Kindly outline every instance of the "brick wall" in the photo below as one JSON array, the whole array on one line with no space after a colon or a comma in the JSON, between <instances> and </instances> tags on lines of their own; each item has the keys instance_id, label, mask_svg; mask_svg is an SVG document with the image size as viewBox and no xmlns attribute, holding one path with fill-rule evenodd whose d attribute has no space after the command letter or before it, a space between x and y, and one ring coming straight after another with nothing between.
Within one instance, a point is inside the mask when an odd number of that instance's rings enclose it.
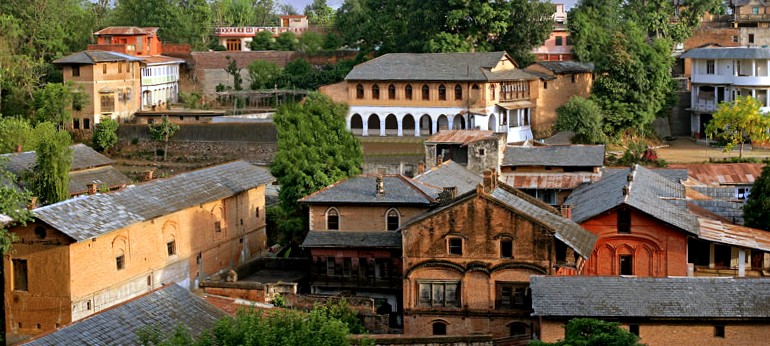
<instances>
[{"instance_id":1,"label":"brick wall","mask_svg":"<svg viewBox=\"0 0 770 346\"><path fill-rule=\"evenodd\" d=\"M535 64L527 67L527 70L554 76L557 79L551 80L538 80L534 83L539 90L537 101L537 105L535 113L532 117L531 125L534 133L549 133L556 120L556 109L568 101L570 97L574 96L589 97L593 82L592 73L564 74L555 74L541 65Z\"/></svg>"},{"instance_id":2,"label":"brick wall","mask_svg":"<svg viewBox=\"0 0 770 346\"><path fill-rule=\"evenodd\" d=\"M341 205L335 206L339 212L339 227L340 231L387 231L386 218L387 211L394 207L400 214L400 220L402 224L414 217L423 213L427 210L427 207L397 206L372 206L350 205ZM310 230L327 230L326 219L326 212L331 205L314 205L309 208L309 214ZM372 185L372 192L374 195L376 186Z\"/></svg>"}]
</instances>

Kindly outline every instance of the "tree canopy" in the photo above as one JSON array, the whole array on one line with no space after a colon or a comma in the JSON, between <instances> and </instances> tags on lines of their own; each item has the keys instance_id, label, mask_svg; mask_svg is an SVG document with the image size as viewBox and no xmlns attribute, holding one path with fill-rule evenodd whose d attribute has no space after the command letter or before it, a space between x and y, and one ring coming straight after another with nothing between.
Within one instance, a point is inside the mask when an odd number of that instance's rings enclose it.
<instances>
[{"instance_id":1,"label":"tree canopy","mask_svg":"<svg viewBox=\"0 0 770 346\"><path fill-rule=\"evenodd\" d=\"M150 134L154 141L164 143L163 161L166 161L167 157L168 145L170 138L174 136L179 129L179 125L173 123L169 121L167 116L164 115L160 123L154 124L150 124L148 128Z\"/></svg>"},{"instance_id":2,"label":"tree canopy","mask_svg":"<svg viewBox=\"0 0 770 346\"><path fill-rule=\"evenodd\" d=\"M117 131L119 126L119 122L108 118L104 118L95 127L92 137L92 143L95 150L103 152L107 151L117 143L118 139Z\"/></svg>"},{"instance_id":3,"label":"tree canopy","mask_svg":"<svg viewBox=\"0 0 770 346\"><path fill-rule=\"evenodd\" d=\"M577 144L596 144L604 142L604 134L602 131L602 109L591 100L578 96L573 96L570 100L556 110L557 114L556 129L575 132L571 142Z\"/></svg>"},{"instance_id":4,"label":"tree canopy","mask_svg":"<svg viewBox=\"0 0 770 346\"><path fill-rule=\"evenodd\" d=\"M753 183L748 199L743 208L745 225L751 227L770 231L770 165L765 165L760 176Z\"/></svg>"},{"instance_id":5,"label":"tree canopy","mask_svg":"<svg viewBox=\"0 0 770 346\"><path fill-rule=\"evenodd\" d=\"M313 0L312 3L307 5L304 10L304 15L308 16L308 21L310 24L327 26L333 24L335 14L334 9L327 5L327 0Z\"/></svg>"},{"instance_id":6,"label":"tree canopy","mask_svg":"<svg viewBox=\"0 0 770 346\"><path fill-rule=\"evenodd\" d=\"M643 346L638 342L639 338L625 329L620 328L619 323L586 318L576 318L569 321L565 327L565 338L554 343L546 343L539 341L534 341L529 345L536 346L570 346L574 345L587 346L605 346L609 345L616 346Z\"/></svg>"},{"instance_id":7,"label":"tree canopy","mask_svg":"<svg viewBox=\"0 0 770 346\"><path fill-rule=\"evenodd\" d=\"M725 146L724 150L727 152L733 149L738 144L740 148L739 157L742 157L745 139L749 139L753 141L764 141L769 139L767 130L770 126L770 117L760 111L761 103L760 101L750 96L739 96L732 102L724 102L719 104L716 111L713 115L712 120L707 124L706 131L708 138L713 139L718 138L725 141Z\"/></svg>"},{"instance_id":8,"label":"tree canopy","mask_svg":"<svg viewBox=\"0 0 770 346\"><path fill-rule=\"evenodd\" d=\"M31 190L42 204L53 204L69 198L69 173L72 161L71 139L69 133L64 130L60 129L50 122L44 122L37 125L35 130L37 137L36 160L32 169L31 184Z\"/></svg>"}]
</instances>

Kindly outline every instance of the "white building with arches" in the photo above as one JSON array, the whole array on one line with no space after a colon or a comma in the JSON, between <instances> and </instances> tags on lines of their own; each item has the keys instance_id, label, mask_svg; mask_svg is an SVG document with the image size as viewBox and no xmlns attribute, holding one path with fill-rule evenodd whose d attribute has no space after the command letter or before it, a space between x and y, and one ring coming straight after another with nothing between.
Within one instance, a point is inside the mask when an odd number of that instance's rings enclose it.
<instances>
[{"instance_id":1,"label":"white building with arches","mask_svg":"<svg viewBox=\"0 0 770 346\"><path fill-rule=\"evenodd\" d=\"M156 109L178 101L179 85L179 67L185 60L164 56L154 56L145 58L141 62L141 110L151 110Z\"/></svg>"}]
</instances>

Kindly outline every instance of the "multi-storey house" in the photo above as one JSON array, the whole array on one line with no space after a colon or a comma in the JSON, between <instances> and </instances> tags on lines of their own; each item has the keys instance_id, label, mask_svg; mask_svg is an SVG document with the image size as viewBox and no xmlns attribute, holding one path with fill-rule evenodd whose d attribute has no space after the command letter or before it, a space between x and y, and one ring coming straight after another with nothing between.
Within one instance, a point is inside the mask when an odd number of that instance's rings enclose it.
<instances>
[{"instance_id":1,"label":"multi-storey house","mask_svg":"<svg viewBox=\"0 0 770 346\"><path fill-rule=\"evenodd\" d=\"M304 15L281 15L279 26L257 26L235 27L218 27L214 29L214 36L217 37L219 44L225 47L227 51L251 51L250 45L257 33L264 31L271 32L275 38L285 32L291 32L298 36L309 29L308 17Z\"/></svg>"},{"instance_id":2,"label":"multi-storey house","mask_svg":"<svg viewBox=\"0 0 770 346\"><path fill-rule=\"evenodd\" d=\"M770 33L768 30L770 23L770 5L764 1L760 0L731 0L730 4L732 11L732 20L733 26L740 29L740 36L738 43L744 46L753 46L758 47L770 44Z\"/></svg>"},{"instance_id":3,"label":"multi-storey house","mask_svg":"<svg viewBox=\"0 0 770 346\"><path fill-rule=\"evenodd\" d=\"M13 251L4 257L5 309L5 340L15 341L51 330L102 311L166 284L176 283L186 288L195 288L201 280L244 262L266 247L265 218L265 186L272 179L265 170L240 161L181 174L173 177L128 187L116 192L93 194L34 209L34 220L25 226L16 226L9 230L19 237L13 244Z\"/></svg>"},{"instance_id":4,"label":"multi-storey house","mask_svg":"<svg viewBox=\"0 0 770 346\"><path fill-rule=\"evenodd\" d=\"M542 46L534 48L532 52L539 61L558 61L573 60L574 58L572 51L573 44L566 24L567 18L567 14L564 4L555 3L556 11L553 16L554 24L554 28Z\"/></svg>"},{"instance_id":5,"label":"multi-storey house","mask_svg":"<svg viewBox=\"0 0 770 346\"><path fill-rule=\"evenodd\" d=\"M751 96L759 100L762 106L761 111L765 112L770 111L770 73L770 48L733 47L727 48L714 47L690 49L679 57L691 60L691 133L696 138L701 138L705 136L705 129L719 103L733 101L738 96Z\"/></svg>"},{"instance_id":6,"label":"multi-storey house","mask_svg":"<svg viewBox=\"0 0 770 346\"><path fill-rule=\"evenodd\" d=\"M541 61L526 67L527 71L540 75L541 82L531 126L535 136L551 133L551 129L556 121L556 109L562 106L573 96L589 98L594 80L594 64L570 61Z\"/></svg>"}]
</instances>

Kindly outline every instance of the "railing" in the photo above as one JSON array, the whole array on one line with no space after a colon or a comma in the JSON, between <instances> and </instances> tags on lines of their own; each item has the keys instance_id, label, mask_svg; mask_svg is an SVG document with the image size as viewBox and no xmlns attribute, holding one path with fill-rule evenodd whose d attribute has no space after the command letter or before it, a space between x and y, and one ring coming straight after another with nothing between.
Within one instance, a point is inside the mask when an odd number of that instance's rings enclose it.
<instances>
[{"instance_id":1,"label":"railing","mask_svg":"<svg viewBox=\"0 0 770 346\"><path fill-rule=\"evenodd\" d=\"M692 107L698 110L712 111L716 110L716 108L715 101L711 100L712 101L702 100L698 100L696 104Z\"/></svg>"},{"instance_id":2,"label":"railing","mask_svg":"<svg viewBox=\"0 0 770 346\"><path fill-rule=\"evenodd\" d=\"M734 21L739 22L757 22L770 21L770 15L768 14L736 14L738 15L734 15Z\"/></svg>"},{"instance_id":3,"label":"railing","mask_svg":"<svg viewBox=\"0 0 770 346\"><path fill-rule=\"evenodd\" d=\"M267 31L272 33L276 35L286 32L292 32L296 34L300 34L309 29L306 27L218 27L214 29L214 35L224 35L243 34L247 34L254 35L259 32L263 31Z\"/></svg>"}]
</instances>

